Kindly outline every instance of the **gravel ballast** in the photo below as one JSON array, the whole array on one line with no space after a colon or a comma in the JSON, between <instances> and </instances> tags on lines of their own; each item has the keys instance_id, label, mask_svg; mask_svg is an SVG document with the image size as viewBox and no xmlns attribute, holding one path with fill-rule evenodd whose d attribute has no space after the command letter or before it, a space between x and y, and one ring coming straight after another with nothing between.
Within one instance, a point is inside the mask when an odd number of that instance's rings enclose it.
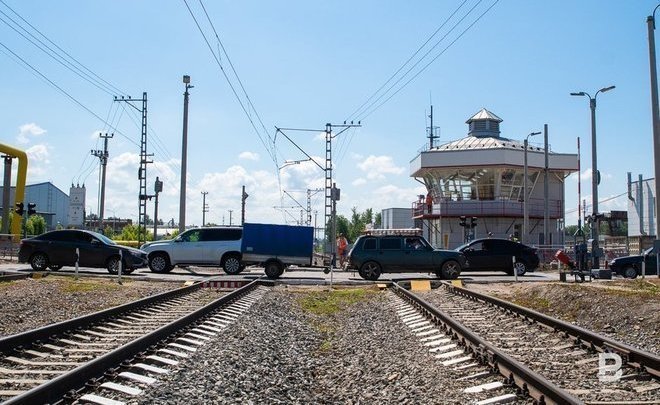
<instances>
[{"instance_id":1,"label":"gravel ballast","mask_svg":"<svg viewBox=\"0 0 660 405\"><path fill-rule=\"evenodd\" d=\"M100 278L88 278L76 280L70 277L52 276L36 279L29 278L20 280L0 283L0 336L11 335L109 308L167 291L182 287L183 283L135 281L124 280L122 285L117 284L116 279Z\"/></svg>"},{"instance_id":2,"label":"gravel ballast","mask_svg":"<svg viewBox=\"0 0 660 405\"><path fill-rule=\"evenodd\" d=\"M154 385L135 403L146 404L156 403L165 404L194 403L198 404L253 403L343 403L348 404L369 403L438 404L474 402L475 397L461 393L461 388L472 384L458 383L455 379L464 375L440 364L400 320L392 308L392 293L373 290L363 300L346 306L331 316L319 316L302 309L299 299L305 295L304 291L280 291L270 291L235 323L222 331L220 336L184 362L177 371Z\"/></svg>"}]
</instances>

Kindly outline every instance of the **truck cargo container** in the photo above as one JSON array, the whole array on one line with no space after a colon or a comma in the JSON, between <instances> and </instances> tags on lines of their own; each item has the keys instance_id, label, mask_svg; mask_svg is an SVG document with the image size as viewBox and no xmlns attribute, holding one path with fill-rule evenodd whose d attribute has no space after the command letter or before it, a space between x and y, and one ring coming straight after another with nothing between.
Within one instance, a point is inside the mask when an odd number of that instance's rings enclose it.
<instances>
[{"instance_id":1,"label":"truck cargo container","mask_svg":"<svg viewBox=\"0 0 660 405\"><path fill-rule=\"evenodd\" d=\"M269 224L245 223L243 227L243 233L241 245L242 264L246 266L251 265L259 265L264 267L266 275L272 279L280 277L288 266L294 265L311 267L313 258L313 227Z\"/></svg>"}]
</instances>

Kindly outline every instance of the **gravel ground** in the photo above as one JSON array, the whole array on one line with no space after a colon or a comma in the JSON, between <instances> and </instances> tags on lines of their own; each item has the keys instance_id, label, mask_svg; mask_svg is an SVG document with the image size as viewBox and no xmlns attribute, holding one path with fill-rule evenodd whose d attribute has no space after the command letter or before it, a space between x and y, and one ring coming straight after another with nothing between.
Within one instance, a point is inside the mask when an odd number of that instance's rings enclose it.
<instances>
[{"instance_id":1,"label":"gravel ground","mask_svg":"<svg viewBox=\"0 0 660 405\"><path fill-rule=\"evenodd\" d=\"M75 280L69 277L51 276L38 279L29 278L20 280L0 283L0 336L10 335L98 311L159 293L182 287L182 283L136 281L125 280L121 286L111 279L90 278Z\"/></svg>"},{"instance_id":2,"label":"gravel ground","mask_svg":"<svg viewBox=\"0 0 660 405\"><path fill-rule=\"evenodd\" d=\"M530 283L468 284L467 288L492 295L538 311L596 332L629 345L660 355L660 279L653 278L648 279L600 281L589 283Z\"/></svg>"},{"instance_id":3,"label":"gravel ground","mask_svg":"<svg viewBox=\"0 0 660 405\"><path fill-rule=\"evenodd\" d=\"M205 404L308 403L329 404L333 403L356 404L372 403L431 404L472 403L476 397L459 392L466 384L455 380L463 375L449 367L443 367L399 319L392 308L392 293L372 290L360 301L344 306L337 312L327 315L315 315L301 308L300 299L310 292L289 289L269 292L236 322L223 331L220 337L180 365L180 369L157 383L139 398L139 404L175 404L184 403Z\"/></svg>"}]
</instances>

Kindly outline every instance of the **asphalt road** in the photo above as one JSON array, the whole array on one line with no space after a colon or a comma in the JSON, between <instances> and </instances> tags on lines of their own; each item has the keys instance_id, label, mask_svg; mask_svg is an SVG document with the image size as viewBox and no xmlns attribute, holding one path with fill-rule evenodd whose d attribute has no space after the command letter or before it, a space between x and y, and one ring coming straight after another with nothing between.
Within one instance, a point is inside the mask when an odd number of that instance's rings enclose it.
<instances>
[{"instance_id":1,"label":"asphalt road","mask_svg":"<svg viewBox=\"0 0 660 405\"><path fill-rule=\"evenodd\" d=\"M137 269L129 275L122 275L128 279L175 281L196 281L209 279L224 280L236 280L253 279L265 277L263 268L257 267L249 267L238 275L231 276L224 273L221 268L211 267L191 267L184 268L176 267L169 273L165 274L152 273L148 268ZM344 271L337 269L326 275L322 269L314 268L291 268L280 277L281 280L300 280L304 282L324 284L331 281L340 283L347 282L365 282L356 271ZM467 282L515 282L514 276L509 276L502 272L463 272L459 278ZM436 279L435 273L388 273L381 275L381 280ZM517 278L522 282L559 280L558 272L533 272ZM29 264L5 263L0 265L0 272L25 274L33 272ZM80 267L78 275L85 276L112 277L106 269L88 268ZM74 274L75 270L73 267L65 267L58 271L50 272L54 274Z\"/></svg>"}]
</instances>

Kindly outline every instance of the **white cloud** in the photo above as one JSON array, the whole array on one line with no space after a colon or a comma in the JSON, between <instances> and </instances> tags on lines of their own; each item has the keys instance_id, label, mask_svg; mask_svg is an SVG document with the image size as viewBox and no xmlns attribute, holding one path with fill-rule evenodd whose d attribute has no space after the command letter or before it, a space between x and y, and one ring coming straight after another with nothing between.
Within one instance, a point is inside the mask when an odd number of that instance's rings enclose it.
<instances>
[{"instance_id":1,"label":"white cloud","mask_svg":"<svg viewBox=\"0 0 660 405\"><path fill-rule=\"evenodd\" d=\"M401 174L406 170L402 167L397 167L394 163L392 157L388 156L378 156L370 155L362 162L357 164L357 167L364 172L368 180L380 179L384 179L386 174L390 174L399 175Z\"/></svg>"},{"instance_id":2,"label":"white cloud","mask_svg":"<svg viewBox=\"0 0 660 405\"><path fill-rule=\"evenodd\" d=\"M43 129L34 123L30 123L28 124L24 124L19 127L19 133L16 138L18 143L22 144L26 144L30 142L30 137L37 137L42 135L46 133L47 131Z\"/></svg>"},{"instance_id":3,"label":"white cloud","mask_svg":"<svg viewBox=\"0 0 660 405\"><path fill-rule=\"evenodd\" d=\"M29 164L28 165L28 178L32 182L47 178L49 172L48 168L50 153L48 145L44 144L37 144L29 148L25 151L28 157Z\"/></svg>"},{"instance_id":4,"label":"white cloud","mask_svg":"<svg viewBox=\"0 0 660 405\"><path fill-rule=\"evenodd\" d=\"M360 186L365 184L368 182L363 178L356 178L351 184L354 186Z\"/></svg>"},{"instance_id":5,"label":"white cloud","mask_svg":"<svg viewBox=\"0 0 660 405\"><path fill-rule=\"evenodd\" d=\"M252 152L246 151L239 154L239 159L245 160L258 161L259 159L259 154Z\"/></svg>"},{"instance_id":6,"label":"white cloud","mask_svg":"<svg viewBox=\"0 0 660 405\"><path fill-rule=\"evenodd\" d=\"M587 168L580 173L580 180L583 182L591 182L592 178L592 170L591 168ZM601 180L601 185L604 180L610 180L614 178L613 174L608 173L604 173L600 170ZM577 182L578 176L577 178L577 173L574 173L569 176L574 182Z\"/></svg>"}]
</instances>

